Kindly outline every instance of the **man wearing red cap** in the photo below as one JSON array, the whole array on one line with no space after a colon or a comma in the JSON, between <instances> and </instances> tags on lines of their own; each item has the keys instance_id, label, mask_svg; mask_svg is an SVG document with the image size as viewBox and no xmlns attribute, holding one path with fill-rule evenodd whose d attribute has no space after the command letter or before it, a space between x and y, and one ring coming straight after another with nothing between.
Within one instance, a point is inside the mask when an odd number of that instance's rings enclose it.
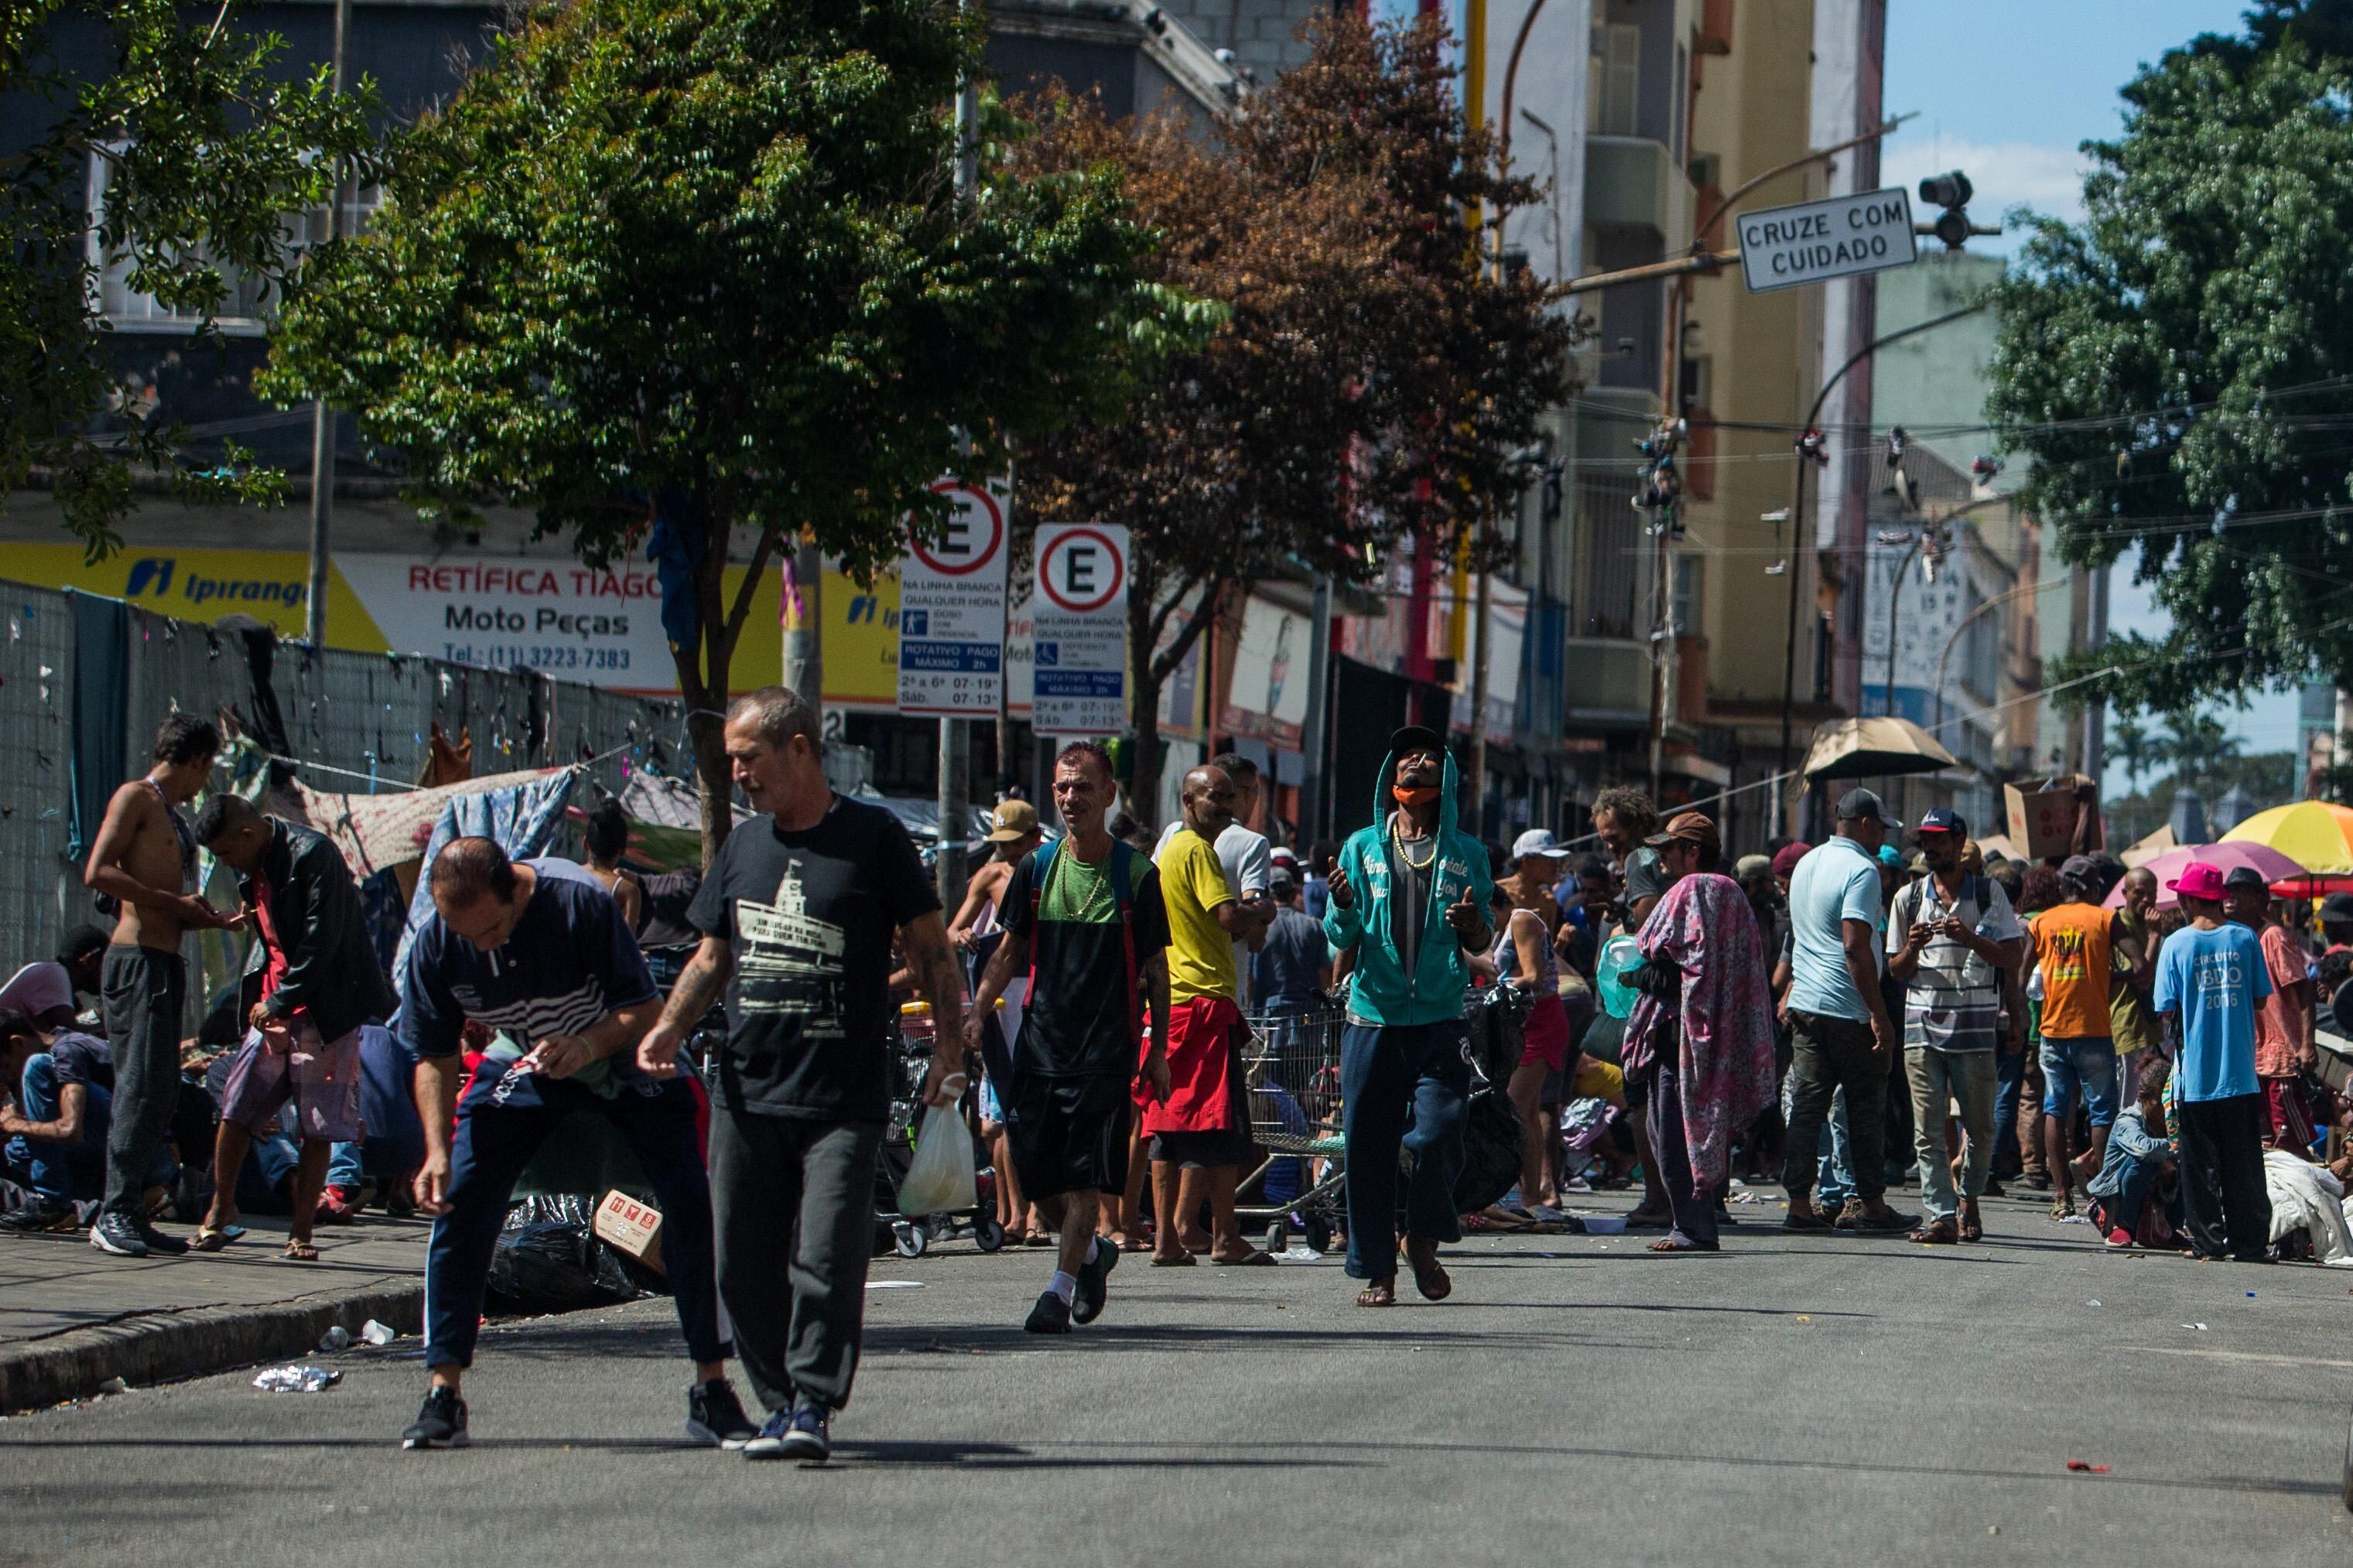
<instances>
[{"instance_id":1,"label":"man wearing red cap","mask_svg":"<svg viewBox=\"0 0 2353 1568\"><path fill-rule=\"evenodd\" d=\"M2179 1108L2176 1119L2183 1200L2193 1251L2200 1258L2264 1262L2269 1246L2270 1204L2263 1166L2264 1109L2255 1068L2256 1007L2274 990L2256 933L2223 919L2224 877L2219 866L2194 859L2170 885L2192 923L2166 941L2157 963L2155 1008L2179 1017L2181 1048L2173 1080Z\"/></svg>"}]
</instances>

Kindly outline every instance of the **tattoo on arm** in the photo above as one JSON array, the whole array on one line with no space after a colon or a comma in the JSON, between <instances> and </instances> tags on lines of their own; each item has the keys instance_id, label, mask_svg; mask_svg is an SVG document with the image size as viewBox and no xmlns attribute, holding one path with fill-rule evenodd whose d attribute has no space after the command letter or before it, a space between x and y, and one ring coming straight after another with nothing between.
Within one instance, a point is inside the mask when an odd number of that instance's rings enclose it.
<instances>
[{"instance_id":1,"label":"tattoo on arm","mask_svg":"<svg viewBox=\"0 0 2353 1568\"><path fill-rule=\"evenodd\" d=\"M723 989L732 965L732 955L724 944L707 937L681 973L661 1015L661 1022L681 1029L690 1028L708 1013Z\"/></svg>"},{"instance_id":2,"label":"tattoo on arm","mask_svg":"<svg viewBox=\"0 0 2353 1568\"><path fill-rule=\"evenodd\" d=\"M941 916L935 910L902 929L902 948L917 988L931 1007L936 1040L962 1042L964 988L958 968L948 945Z\"/></svg>"},{"instance_id":3,"label":"tattoo on arm","mask_svg":"<svg viewBox=\"0 0 2353 1568\"><path fill-rule=\"evenodd\" d=\"M974 1010L986 1016L1028 956L1028 941L1014 931L1007 931L985 967L973 1000Z\"/></svg>"}]
</instances>

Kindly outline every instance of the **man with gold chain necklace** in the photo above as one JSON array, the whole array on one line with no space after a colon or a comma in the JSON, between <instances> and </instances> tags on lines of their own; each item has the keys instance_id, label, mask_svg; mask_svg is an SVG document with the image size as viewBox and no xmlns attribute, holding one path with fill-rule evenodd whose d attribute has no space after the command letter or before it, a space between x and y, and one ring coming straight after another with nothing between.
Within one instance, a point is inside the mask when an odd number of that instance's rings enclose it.
<instances>
[{"instance_id":1,"label":"man with gold chain necklace","mask_svg":"<svg viewBox=\"0 0 2353 1568\"><path fill-rule=\"evenodd\" d=\"M1342 1053L1350 1276L1366 1281L1357 1304L1377 1308L1395 1305L1401 1146L1415 1156L1404 1190L1405 1250L1419 1293L1430 1301L1444 1300L1452 1287L1437 1257L1439 1244L1461 1240L1453 1191L1462 1165L1464 1118L1472 1072L1465 1008L1469 953L1486 947L1493 882L1484 847L1456 827L1458 773L1438 733L1409 725L1393 734L1378 781L1374 823L1350 836L1335 862L1324 919L1325 935L1335 950L1355 950Z\"/></svg>"}]
</instances>

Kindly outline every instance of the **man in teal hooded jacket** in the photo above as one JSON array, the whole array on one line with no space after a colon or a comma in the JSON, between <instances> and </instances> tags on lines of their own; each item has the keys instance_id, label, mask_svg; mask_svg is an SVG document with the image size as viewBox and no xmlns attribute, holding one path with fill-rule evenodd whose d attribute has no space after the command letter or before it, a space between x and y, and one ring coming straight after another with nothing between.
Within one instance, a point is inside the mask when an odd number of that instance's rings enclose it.
<instances>
[{"instance_id":1,"label":"man in teal hooded jacket","mask_svg":"<svg viewBox=\"0 0 2353 1568\"><path fill-rule=\"evenodd\" d=\"M1368 1282L1356 1300L1363 1306L1394 1305L1401 1143L1416 1156L1405 1199L1407 1254L1420 1294L1435 1301L1451 1293L1451 1281L1437 1261L1437 1245L1461 1238L1453 1194L1463 1160L1463 1127L1472 1071L1464 1003L1470 979L1466 952L1485 947L1493 883L1484 847L1456 827L1457 772L1440 735L1418 725L1395 733L1377 786L1375 822L1348 838L1335 862L1323 925L1334 949L1355 949L1342 1057L1349 1245L1346 1273Z\"/></svg>"}]
</instances>

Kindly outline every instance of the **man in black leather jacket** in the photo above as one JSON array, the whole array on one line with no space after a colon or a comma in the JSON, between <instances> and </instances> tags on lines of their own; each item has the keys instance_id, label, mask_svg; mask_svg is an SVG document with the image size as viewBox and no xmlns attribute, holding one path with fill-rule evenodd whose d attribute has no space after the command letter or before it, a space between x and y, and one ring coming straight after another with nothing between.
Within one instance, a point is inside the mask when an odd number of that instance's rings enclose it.
<instances>
[{"instance_id":1,"label":"man in black leather jacket","mask_svg":"<svg viewBox=\"0 0 2353 1568\"><path fill-rule=\"evenodd\" d=\"M311 1228L332 1142L361 1140L359 1027L389 1016L396 1005L367 931L360 892L342 855L326 837L262 814L242 798L221 795L208 803L195 822L196 839L237 874L246 906L260 938L248 961L247 992L259 994L244 1007L248 1031L227 1081L216 1148L215 1195L195 1247L216 1251L231 1237L237 1179L255 1132L271 1130L290 1099L296 1107L302 1153L296 1172L288 1258L315 1259Z\"/></svg>"}]
</instances>

